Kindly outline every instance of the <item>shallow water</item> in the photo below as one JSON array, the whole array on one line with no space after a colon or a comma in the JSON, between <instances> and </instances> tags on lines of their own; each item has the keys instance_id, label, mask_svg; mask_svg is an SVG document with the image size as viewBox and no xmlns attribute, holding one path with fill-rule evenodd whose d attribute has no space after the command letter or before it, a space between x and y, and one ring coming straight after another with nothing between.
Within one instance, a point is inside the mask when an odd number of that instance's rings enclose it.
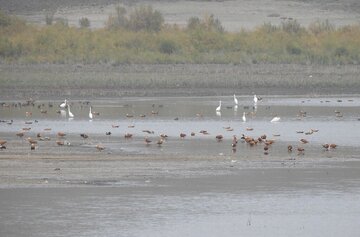
<instances>
[{"instance_id":1,"label":"shallow water","mask_svg":"<svg viewBox=\"0 0 360 237\"><path fill-rule=\"evenodd\" d=\"M2 156L0 172L0 236L184 236L308 236L357 236L360 231L358 223L360 212L359 140L357 134L360 124L360 97L341 96L325 98L315 97L265 97L255 108L251 96L238 97L240 103L236 112L231 95L227 97L159 98L131 98L91 101L94 110L101 113L90 122L88 118L89 104L77 101L72 102L71 110L76 117L69 120L67 113L63 116L57 113L59 101L50 101L54 106L48 107L49 101L37 101L34 106L0 107L0 120L13 120L11 126L5 122L0 123L0 138L8 140L7 149L1 151ZM230 148L233 134L239 137L243 134L256 137L265 134L276 141L270 148L269 155L265 156L261 145L254 147L239 142L236 153ZM70 155L95 153L94 145L101 143L107 148L97 159L74 160L47 158L48 154L66 154ZM14 135L24 127L32 127L25 137L35 137L38 132L50 137L51 141L39 141L38 148L31 153L27 143ZM169 158L157 160L145 155L142 159L119 159L106 159L108 154L165 154ZM66 139L72 143L70 147L58 147L55 142L58 130L67 133ZM162 132L169 136L162 146L144 144L144 137L148 136L155 143ZM6 154L35 155L44 159L6 159ZM287 144L306 148L305 154L288 153ZM191 155L205 155L201 159L190 158L172 159L172 154ZM321 143L337 143L339 148L327 151L321 147ZM220 117L215 111L220 99L224 103ZM215 139L216 134L224 134L224 141L218 143ZM125 140L123 135L128 132L134 134L134 139ZM277 123L269 122L275 114L282 119ZM84 141L80 138L79 133L87 133L90 138ZM320 130L309 135L297 131L309 132L311 128ZM309 140L309 144L303 145L298 142L302 138ZM242 113L247 112L247 123L242 121ZM305 117L298 117L299 110L307 112ZM207 160L206 155L220 155L222 156ZM183 140L178 136L181 132L188 134ZM144 129L154 131L153 135L144 133ZM209 135L200 134L199 130L207 130ZM32 116L26 117L26 111L32 111ZM231 127L234 131L226 131L223 127ZM40 113L40 109L47 109L47 114ZM337 118L335 111L339 111L342 116ZM104 133L109 131L113 133L109 137ZM5 101L9 106L15 102ZM190 132L196 132L194 137L190 136ZM119 124L119 129L111 126ZM33 124L24 124L31 120ZM250 132L245 128L254 128ZM134 116L129 119L126 114ZM51 131L43 130L52 127Z\"/></svg>"},{"instance_id":2,"label":"shallow water","mask_svg":"<svg viewBox=\"0 0 360 237\"><path fill-rule=\"evenodd\" d=\"M105 144L109 153L118 153L125 152L129 153L158 154L232 154L231 143L233 134L240 138L242 134L255 137L265 134L271 139L275 139L279 145L275 146L273 153L286 155L286 145L301 146L299 139L307 139L310 143L305 145L310 153L322 155L321 144L326 143L335 143L339 146L338 153L347 154L351 157L355 156L360 143L356 131L360 130L360 98L351 96L321 97L292 97L278 96L266 97L255 105L251 96L238 96L239 106L234 106L232 96L215 98L211 97L130 98L99 100L89 102L77 101L71 101L71 111L76 117L69 118L67 110L60 110L58 106L62 101L35 101L35 106L14 106L14 102L3 102L13 106L7 107L0 107L1 120L13 120L12 125L0 122L0 132L4 139L15 139L13 134L25 127L32 128L26 136L34 136L38 133L54 138L59 130L68 134L66 139L73 144L73 148L69 148L64 152L84 151L95 144ZM156 143L161 133L169 136L160 148ZM90 104L99 115L90 121L88 117ZM86 133L91 137L85 142L80 140L79 133ZM281 117L281 121L273 124L269 121L276 115ZM216 142L215 136L220 134L224 136L224 142ZM124 137L125 132L133 134L133 138L125 141ZM214 110L222 100L222 108L220 114ZM146 146L143 141L146 136L153 142ZM312 129L320 130L309 135L305 135ZM242 116L245 111L247 121L243 123ZM184 140L179 138L180 133L186 133ZM200 130L207 130L208 135L200 134ZM299 116L300 111L306 112L306 116ZM26 112L32 112L31 116L26 117ZM111 136L106 136L105 132L111 132ZM148 130L154 132L149 134L143 130ZM50 142L51 147L55 147L54 142ZM44 131L45 128L51 128L51 131ZM190 136L191 132L195 132L195 136ZM25 124L26 120L33 124ZM226 130L227 127L231 127L231 131ZM115 129L112 125L120 126ZM41 110L48 112L41 114ZM243 146L238 148L247 148Z\"/></svg>"},{"instance_id":3,"label":"shallow water","mask_svg":"<svg viewBox=\"0 0 360 237\"><path fill-rule=\"evenodd\" d=\"M327 170L337 178L337 182L330 178L319 179L316 175L308 174L306 179L296 176L295 170L276 170L277 174L262 177L268 181L252 182L253 174L222 176L175 180L170 179L155 181L147 187L127 188L93 187L85 188L54 188L2 189L0 195L0 209L3 214L0 217L0 235L6 236L147 236L234 236L240 233L249 236L356 236L360 230L358 219L360 215L360 191L359 186L348 186L349 182L343 175L338 176L334 170ZM246 189L242 183L244 179L250 184ZM257 182L268 186L256 186ZM315 169L314 173L322 173Z\"/></svg>"}]
</instances>

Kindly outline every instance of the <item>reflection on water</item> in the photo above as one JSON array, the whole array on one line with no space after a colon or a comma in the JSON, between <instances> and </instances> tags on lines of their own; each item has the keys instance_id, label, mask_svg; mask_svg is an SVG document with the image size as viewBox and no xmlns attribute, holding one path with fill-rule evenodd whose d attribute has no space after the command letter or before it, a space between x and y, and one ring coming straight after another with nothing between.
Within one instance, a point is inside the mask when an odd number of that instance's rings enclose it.
<instances>
[{"instance_id":1,"label":"reflection on water","mask_svg":"<svg viewBox=\"0 0 360 237\"><path fill-rule=\"evenodd\" d=\"M306 138L310 144L335 143L343 147L349 146L358 147L359 143L358 135L355 131L360 130L360 110L360 98L354 97L315 98L281 97L268 97L254 104L251 96L238 97L238 105L234 105L233 96L216 98L204 97L139 98L129 98L110 100L98 100L89 102L75 101L70 101L73 118L69 114L67 110L60 109L58 105L63 101L35 101L34 105L25 106L15 102L4 102L0 109L1 119L6 121L13 120L13 124L0 123L0 132L9 134L2 138L7 139L10 133L15 133L26 127L32 128L26 135L33 136L39 133L44 133L44 129L51 128L52 130L46 133L50 136L56 136L57 131L62 131L70 135L77 136L81 133L87 133L92 137L96 137L96 142L107 143L109 148L113 148L113 152L119 151L156 152L189 152L203 154L232 153L228 143L235 135L239 137L243 134L256 137L265 134L271 139L281 142L297 145L300 139ZM145 136L152 140L151 144L155 144L160 134L165 134L169 137L160 150L157 146L146 150L142 145ZM215 136L220 134L224 136L224 142L215 145L205 144L215 140ZM133 139L125 141L121 140L126 132L133 134ZM280 116L282 121L276 123L269 123L275 115ZM94 119L89 119L89 108L92 105ZM194 144L199 145L202 141L205 146L200 146L196 149L191 149ZM186 133L185 139L179 140L179 133ZM113 138L105 137L105 132L111 132ZM202 130L208 131L206 135L198 132ZM155 131L147 135L144 130ZM305 135L313 130L318 130L318 132ZM218 99L222 101L220 107ZM196 136L189 136L192 132ZM217 111L218 106L222 109ZM188 142L191 138L193 142ZM242 121L246 118L246 122Z\"/></svg>"}]
</instances>

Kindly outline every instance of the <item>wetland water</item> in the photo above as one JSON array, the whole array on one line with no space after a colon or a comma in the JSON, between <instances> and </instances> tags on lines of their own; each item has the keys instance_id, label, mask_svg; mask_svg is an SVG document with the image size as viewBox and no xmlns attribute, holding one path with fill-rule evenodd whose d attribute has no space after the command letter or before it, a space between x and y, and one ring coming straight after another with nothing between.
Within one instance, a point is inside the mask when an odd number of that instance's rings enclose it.
<instances>
[{"instance_id":1,"label":"wetland water","mask_svg":"<svg viewBox=\"0 0 360 237\"><path fill-rule=\"evenodd\" d=\"M63 115L56 112L61 101L35 101L35 106L12 106L14 101L3 101L7 105L0 108L1 120L13 121L11 125L6 122L0 123L0 138L7 140L7 149L0 151L0 236L237 236L357 236L360 231L358 223L360 216L360 170L359 155L360 98L355 96L317 97L286 97L278 96L266 97L254 107L252 96L238 96L239 104L235 110L232 96L225 97L149 98L131 98L90 101L94 111L101 113L90 122L88 117L89 107L87 103L71 100L71 110L76 117L69 120L67 112ZM232 151L231 144L233 134L240 138L242 133L256 137L265 134L276 142L270 147L268 155L264 155L263 145L250 146L239 141L236 152ZM48 141L39 141L35 150L31 152L26 137L35 137L38 132L52 139ZM145 145L144 140L145 135L155 143L162 132L169 136L160 148L157 144ZM58 146L55 142L59 131L67 133L66 138L72 146ZM287 144L306 148L304 154L288 153ZM321 147L322 143L336 143L339 147L327 151ZM32 127L22 139L14 135L25 127ZM107 148L101 152L96 150L95 145L101 143ZM277 124L269 121L277 114L282 119ZM222 100L221 116L214 111ZM215 137L218 133L224 136L223 142L217 142ZM124 133L133 133L133 139L125 140ZM90 138L83 140L79 133L87 133ZM309 135L304 134L312 129L320 130ZM243 111L247 114L247 122L242 121ZM298 141L303 138L310 142L304 145ZM209 135L200 134L199 130L207 130ZM184 139L179 138L180 133L188 134ZM306 112L306 116L299 116L299 111ZM155 131L150 135L142 130ZM233 131L228 131L223 127L231 127ZM26 112L32 112L31 116L26 117ZM55 105L49 108L49 102Z\"/></svg>"}]
</instances>

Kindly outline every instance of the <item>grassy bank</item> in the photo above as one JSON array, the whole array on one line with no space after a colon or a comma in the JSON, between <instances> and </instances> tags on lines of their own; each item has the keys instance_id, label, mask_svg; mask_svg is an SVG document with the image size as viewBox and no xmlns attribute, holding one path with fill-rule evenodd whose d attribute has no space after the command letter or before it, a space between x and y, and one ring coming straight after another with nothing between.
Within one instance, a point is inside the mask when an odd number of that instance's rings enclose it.
<instances>
[{"instance_id":1,"label":"grassy bank","mask_svg":"<svg viewBox=\"0 0 360 237\"><path fill-rule=\"evenodd\" d=\"M189 19L189 25L185 28L180 28L174 25L168 25L161 23L161 27L154 30L143 29L134 23L128 24L134 28L114 23L114 17L110 18L108 27L94 30L84 27L69 27L64 20L47 26L36 26L27 24L21 20L2 14L0 18L0 61L7 63L45 63L68 64L76 63L89 64L103 63L116 65L125 64L183 64L187 63L196 64L202 63L223 64L230 64L285 63L328 65L341 64L360 64L360 25L348 26L337 28L326 21L322 22L315 22L306 28L300 25L294 20L284 20L281 25L264 24L253 30L237 32L224 32L219 21L212 16L207 16L202 19L195 18Z\"/></svg>"}]
</instances>

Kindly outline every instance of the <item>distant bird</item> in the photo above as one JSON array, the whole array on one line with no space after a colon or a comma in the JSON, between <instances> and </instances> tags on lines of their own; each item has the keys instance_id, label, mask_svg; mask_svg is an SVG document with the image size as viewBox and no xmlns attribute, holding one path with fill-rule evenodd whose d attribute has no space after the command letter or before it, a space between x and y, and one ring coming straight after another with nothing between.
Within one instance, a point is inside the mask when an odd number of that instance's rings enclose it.
<instances>
[{"instance_id":1,"label":"distant bird","mask_svg":"<svg viewBox=\"0 0 360 237\"><path fill-rule=\"evenodd\" d=\"M79 135L83 138L86 139L88 138L88 135L83 133Z\"/></svg>"},{"instance_id":2,"label":"distant bird","mask_svg":"<svg viewBox=\"0 0 360 237\"><path fill-rule=\"evenodd\" d=\"M218 142L222 141L223 137L223 135L219 134L221 135L217 135L216 137L217 141L220 141Z\"/></svg>"},{"instance_id":3,"label":"distant bird","mask_svg":"<svg viewBox=\"0 0 360 237\"><path fill-rule=\"evenodd\" d=\"M186 134L184 133L180 133L180 138L185 138L186 136Z\"/></svg>"},{"instance_id":4,"label":"distant bird","mask_svg":"<svg viewBox=\"0 0 360 237\"><path fill-rule=\"evenodd\" d=\"M35 146L36 148L35 143L31 143L30 145L30 149L33 150L35 150Z\"/></svg>"},{"instance_id":5,"label":"distant bird","mask_svg":"<svg viewBox=\"0 0 360 237\"><path fill-rule=\"evenodd\" d=\"M235 105L238 105L238 101L235 94L232 96L234 97L234 101Z\"/></svg>"},{"instance_id":6,"label":"distant bird","mask_svg":"<svg viewBox=\"0 0 360 237\"><path fill-rule=\"evenodd\" d=\"M329 149L330 145L326 143L327 144L322 144L322 147L326 149L327 151Z\"/></svg>"},{"instance_id":7,"label":"distant bird","mask_svg":"<svg viewBox=\"0 0 360 237\"><path fill-rule=\"evenodd\" d=\"M97 150L101 151L105 149L105 147L103 145L97 144L96 147Z\"/></svg>"},{"instance_id":8,"label":"distant bird","mask_svg":"<svg viewBox=\"0 0 360 237\"><path fill-rule=\"evenodd\" d=\"M0 145L0 149L2 150L7 148L6 147L5 145Z\"/></svg>"},{"instance_id":9,"label":"distant bird","mask_svg":"<svg viewBox=\"0 0 360 237\"><path fill-rule=\"evenodd\" d=\"M157 141L157 145L161 146L163 143L164 139L162 138L161 138Z\"/></svg>"},{"instance_id":10,"label":"distant bird","mask_svg":"<svg viewBox=\"0 0 360 237\"><path fill-rule=\"evenodd\" d=\"M280 117L279 116L275 116L270 122L279 122L280 121Z\"/></svg>"},{"instance_id":11,"label":"distant bird","mask_svg":"<svg viewBox=\"0 0 360 237\"><path fill-rule=\"evenodd\" d=\"M299 153L299 154L303 154L305 150L304 148L300 147L297 148L297 149Z\"/></svg>"},{"instance_id":12,"label":"distant bird","mask_svg":"<svg viewBox=\"0 0 360 237\"><path fill-rule=\"evenodd\" d=\"M124 136L125 139L129 139L132 138L133 134L128 133L127 132Z\"/></svg>"},{"instance_id":13,"label":"distant bird","mask_svg":"<svg viewBox=\"0 0 360 237\"><path fill-rule=\"evenodd\" d=\"M309 142L305 139L300 139L300 140L303 144L307 144Z\"/></svg>"},{"instance_id":14,"label":"distant bird","mask_svg":"<svg viewBox=\"0 0 360 237\"><path fill-rule=\"evenodd\" d=\"M70 146L71 145L70 142L69 142L65 140L63 141L56 141L57 145L62 146L66 145L64 146Z\"/></svg>"},{"instance_id":15,"label":"distant bird","mask_svg":"<svg viewBox=\"0 0 360 237\"><path fill-rule=\"evenodd\" d=\"M107 135L111 135L112 133L110 131L108 132L104 133Z\"/></svg>"},{"instance_id":16,"label":"distant bird","mask_svg":"<svg viewBox=\"0 0 360 237\"><path fill-rule=\"evenodd\" d=\"M61 103L59 107L62 108L66 108L67 104L67 100L65 99L66 100L62 103Z\"/></svg>"},{"instance_id":17,"label":"distant bird","mask_svg":"<svg viewBox=\"0 0 360 237\"><path fill-rule=\"evenodd\" d=\"M0 140L0 145L3 145L7 143L7 141L5 140Z\"/></svg>"},{"instance_id":18,"label":"distant bird","mask_svg":"<svg viewBox=\"0 0 360 237\"><path fill-rule=\"evenodd\" d=\"M30 144L37 144L37 141L33 139L30 137L27 138L27 139Z\"/></svg>"},{"instance_id":19,"label":"distant bird","mask_svg":"<svg viewBox=\"0 0 360 237\"><path fill-rule=\"evenodd\" d=\"M144 140L147 145L149 145L152 141L148 138L146 136Z\"/></svg>"},{"instance_id":20,"label":"distant bird","mask_svg":"<svg viewBox=\"0 0 360 237\"><path fill-rule=\"evenodd\" d=\"M92 119L93 119L92 107L90 105L89 118Z\"/></svg>"},{"instance_id":21,"label":"distant bird","mask_svg":"<svg viewBox=\"0 0 360 237\"><path fill-rule=\"evenodd\" d=\"M221 110L221 99L219 102L219 105L216 109L217 112L220 112Z\"/></svg>"},{"instance_id":22,"label":"distant bird","mask_svg":"<svg viewBox=\"0 0 360 237\"><path fill-rule=\"evenodd\" d=\"M68 113L70 118L73 118L74 116L74 115L70 110L70 105L68 105Z\"/></svg>"},{"instance_id":23,"label":"distant bird","mask_svg":"<svg viewBox=\"0 0 360 237\"><path fill-rule=\"evenodd\" d=\"M24 136L24 132L19 132L15 134L17 135L16 136L20 137L20 138Z\"/></svg>"},{"instance_id":24,"label":"distant bird","mask_svg":"<svg viewBox=\"0 0 360 237\"><path fill-rule=\"evenodd\" d=\"M243 122L246 122L246 113L244 111L243 114L242 118Z\"/></svg>"},{"instance_id":25,"label":"distant bird","mask_svg":"<svg viewBox=\"0 0 360 237\"><path fill-rule=\"evenodd\" d=\"M147 130L143 130L141 131L149 134L154 134L154 131Z\"/></svg>"},{"instance_id":26,"label":"distant bird","mask_svg":"<svg viewBox=\"0 0 360 237\"><path fill-rule=\"evenodd\" d=\"M291 146L293 145L288 145L287 150L288 148L288 152L292 152L293 147Z\"/></svg>"},{"instance_id":27,"label":"distant bird","mask_svg":"<svg viewBox=\"0 0 360 237\"><path fill-rule=\"evenodd\" d=\"M335 144L330 144L330 146L329 144L330 148L334 149L338 146Z\"/></svg>"},{"instance_id":28,"label":"distant bird","mask_svg":"<svg viewBox=\"0 0 360 237\"><path fill-rule=\"evenodd\" d=\"M258 99L256 95L255 94L253 99L255 104L256 103L258 102Z\"/></svg>"},{"instance_id":29,"label":"distant bird","mask_svg":"<svg viewBox=\"0 0 360 237\"><path fill-rule=\"evenodd\" d=\"M63 132L59 132L56 134L60 137L65 137L67 135Z\"/></svg>"}]
</instances>

